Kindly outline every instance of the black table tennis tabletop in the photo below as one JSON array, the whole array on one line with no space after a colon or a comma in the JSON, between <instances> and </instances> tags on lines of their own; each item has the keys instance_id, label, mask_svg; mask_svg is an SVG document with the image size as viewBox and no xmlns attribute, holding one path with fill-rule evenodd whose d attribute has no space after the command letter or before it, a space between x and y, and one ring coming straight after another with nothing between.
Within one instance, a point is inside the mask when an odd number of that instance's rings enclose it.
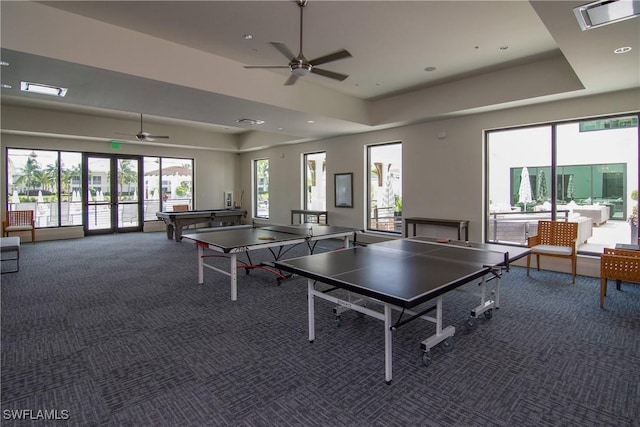
<instances>
[{"instance_id":1,"label":"black table tennis tabletop","mask_svg":"<svg viewBox=\"0 0 640 427\"><path fill-rule=\"evenodd\" d=\"M286 278L276 269L272 269L262 264L257 265L251 262L250 251L261 249L268 249L272 254L275 262L280 259L289 251L285 247L291 248L301 244L307 244L309 254L313 253L315 246L318 241L329 239L342 239L345 247L349 247L351 238L355 241L358 230L353 228L314 224L303 224L299 225L272 225L268 226L248 225L224 227L184 235L183 240L197 244L198 251L198 284L204 284L204 268L212 270L230 277L231 301L237 300L238 290L237 268L243 268L246 272L253 268L260 268L278 275L280 279ZM206 257L223 256L229 258L229 269L222 269L205 262ZM205 249L212 250L224 255L208 255L204 253ZM248 262L240 262L237 254L245 254Z\"/></svg>"},{"instance_id":2,"label":"black table tennis tabletop","mask_svg":"<svg viewBox=\"0 0 640 427\"><path fill-rule=\"evenodd\" d=\"M209 246L213 249L217 249L225 253L230 253L236 251L245 251L249 248L258 247L278 246L284 244L291 244L302 241L315 241L330 238L341 237L345 234L355 236L356 229L345 227L315 224L301 224L297 225L250 226L222 227L218 230L184 235L183 237Z\"/></svg>"},{"instance_id":3,"label":"black table tennis tabletop","mask_svg":"<svg viewBox=\"0 0 640 427\"><path fill-rule=\"evenodd\" d=\"M366 246L302 257L275 262L278 268L401 307L411 308L489 273L493 267L508 267L509 262L527 254L528 249L498 245L458 242L439 243L434 239L417 237L417 238L398 239Z\"/></svg>"},{"instance_id":4,"label":"black table tennis tabletop","mask_svg":"<svg viewBox=\"0 0 640 427\"><path fill-rule=\"evenodd\" d=\"M335 303L334 312L338 317L342 311L353 310L384 321L385 347L385 382L390 385L392 378L392 331L411 320L420 319L435 323L437 331L421 343L424 364L429 365L431 348L440 345L445 352L453 348L454 326L442 327L443 294L476 280L480 281L480 304L471 311L471 318L475 319L483 314L489 320L499 303L499 287L501 272L509 268L509 263L530 253L529 248L492 244L444 240L425 237L412 237L318 254L279 261L274 264L279 268L307 278L308 302L309 341L313 342L315 338L315 317L314 298L319 298ZM427 309L417 307L432 299L436 299L436 305ZM383 305L383 311L376 310L367 305L370 300ZM333 295L331 291L337 289L347 290L347 297ZM334 288L323 290L315 289L318 281ZM489 293L487 277L495 280L493 291ZM400 319L392 321L392 310L401 312ZM437 316L431 317L426 314L434 310ZM401 321L405 313L409 318Z\"/></svg>"}]
</instances>

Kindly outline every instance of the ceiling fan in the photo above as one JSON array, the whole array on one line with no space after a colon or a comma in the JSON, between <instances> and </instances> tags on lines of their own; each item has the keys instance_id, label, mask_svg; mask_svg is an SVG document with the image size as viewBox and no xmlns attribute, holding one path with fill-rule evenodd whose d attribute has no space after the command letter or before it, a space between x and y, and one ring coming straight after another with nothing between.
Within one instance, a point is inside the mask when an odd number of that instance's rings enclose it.
<instances>
[{"instance_id":1,"label":"ceiling fan","mask_svg":"<svg viewBox=\"0 0 640 427\"><path fill-rule=\"evenodd\" d=\"M353 56L345 49L311 60L307 60L303 54L303 12L304 8L307 4L307 0L295 0L300 8L300 49L299 53L296 57L284 43L274 42L269 43L291 61L286 65L243 66L248 69L257 68L269 69L267 68L289 68L292 74L286 81L284 85L293 85L299 77L306 76L309 72L340 81L346 79L348 75L343 74L318 68L316 67L322 64Z\"/></svg>"},{"instance_id":2,"label":"ceiling fan","mask_svg":"<svg viewBox=\"0 0 640 427\"><path fill-rule=\"evenodd\" d=\"M139 141L144 142L151 142L157 139L168 139L170 136L160 135L152 135L149 133L143 131L143 116L144 115L140 114L140 130L138 134L134 135L130 134L119 133L117 134L124 135L134 137Z\"/></svg>"}]
</instances>

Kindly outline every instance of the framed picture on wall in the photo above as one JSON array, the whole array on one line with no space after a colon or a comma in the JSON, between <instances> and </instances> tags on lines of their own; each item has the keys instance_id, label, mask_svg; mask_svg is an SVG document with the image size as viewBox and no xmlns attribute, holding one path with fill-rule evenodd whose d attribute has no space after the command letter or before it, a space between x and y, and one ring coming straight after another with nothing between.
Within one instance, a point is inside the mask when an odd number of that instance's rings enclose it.
<instances>
[{"instance_id":1,"label":"framed picture on wall","mask_svg":"<svg viewBox=\"0 0 640 427\"><path fill-rule=\"evenodd\" d=\"M231 192L224 192L224 205L226 209L230 209L234 207L233 202L233 193Z\"/></svg>"},{"instance_id":2,"label":"framed picture on wall","mask_svg":"<svg viewBox=\"0 0 640 427\"><path fill-rule=\"evenodd\" d=\"M335 207L340 207L353 208L353 183L352 181L353 173L340 173L334 175L335 183Z\"/></svg>"}]
</instances>

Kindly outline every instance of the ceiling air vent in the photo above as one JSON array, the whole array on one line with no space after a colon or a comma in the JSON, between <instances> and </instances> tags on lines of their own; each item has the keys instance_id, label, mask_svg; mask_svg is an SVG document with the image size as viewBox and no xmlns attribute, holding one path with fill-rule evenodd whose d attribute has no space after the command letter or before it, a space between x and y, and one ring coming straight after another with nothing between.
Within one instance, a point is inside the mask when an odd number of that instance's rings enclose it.
<instances>
[{"instance_id":1,"label":"ceiling air vent","mask_svg":"<svg viewBox=\"0 0 640 427\"><path fill-rule=\"evenodd\" d=\"M639 16L640 14L640 0L599 0L573 9L579 24L583 31L617 22Z\"/></svg>"},{"instance_id":2,"label":"ceiling air vent","mask_svg":"<svg viewBox=\"0 0 640 427\"><path fill-rule=\"evenodd\" d=\"M250 119L245 118L237 120L236 119L236 123L242 124L255 126L256 125L260 125L264 123L264 120Z\"/></svg>"}]
</instances>

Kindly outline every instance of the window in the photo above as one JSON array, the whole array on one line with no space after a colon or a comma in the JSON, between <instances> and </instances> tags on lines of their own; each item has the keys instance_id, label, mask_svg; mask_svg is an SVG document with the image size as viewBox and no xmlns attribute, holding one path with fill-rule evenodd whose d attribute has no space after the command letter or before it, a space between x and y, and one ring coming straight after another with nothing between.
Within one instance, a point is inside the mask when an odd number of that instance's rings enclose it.
<instances>
[{"instance_id":1,"label":"window","mask_svg":"<svg viewBox=\"0 0 640 427\"><path fill-rule=\"evenodd\" d=\"M81 183L82 175L82 154L77 152L60 152L60 202L60 226L77 225L82 225L82 204L81 197L82 187Z\"/></svg>"},{"instance_id":2,"label":"window","mask_svg":"<svg viewBox=\"0 0 640 427\"><path fill-rule=\"evenodd\" d=\"M368 177L368 209L367 216L369 220L367 226L368 230L398 233L402 232L402 143L392 143L390 144L372 145L367 147Z\"/></svg>"},{"instance_id":3,"label":"window","mask_svg":"<svg viewBox=\"0 0 640 427\"><path fill-rule=\"evenodd\" d=\"M194 209L193 196L193 159L144 157L144 220L157 220L156 211L172 211L174 205L189 205L190 209Z\"/></svg>"},{"instance_id":4,"label":"window","mask_svg":"<svg viewBox=\"0 0 640 427\"><path fill-rule=\"evenodd\" d=\"M313 153L305 154L303 159L304 165L304 209L311 210L322 211L326 211L326 152Z\"/></svg>"},{"instance_id":5,"label":"window","mask_svg":"<svg viewBox=\"0 0 640 427\"><path fill-rule=\"evenodd\" d=\"M52 151L8 148L7 153L7 210L34 210L37 228L82 225L82 153L78 152ZM155 157L144 157L145 178L144 185L144 220L157 220L155 213L165 207L171 208L174 203L193 205L193 160ZM89 193L95 195L98 190L103 193L109 177L98 174L90 176ZM125 183L123 190L130 199L137 197L134 186ZM161 200L161 188L165 190L166 199Z\"/></svg>"},{"instance_id":6,"label":"window","mask_svg":"<svg viewBox=\"0 0 640 427\"><path fill-rule=\"evenodd\" d=\"M72 196L72 180L80 171L80 155L76 153L62 153L54 151L15 149L9 148L7 152L7 198L8 210L33 210L35 216L36 228L53 227L69 224L71 218L69 204L60 202L69 200ZM62 170L58 167L62 164Z\"/></svg>"},{"instance_id":7,"label":"window","mask_svg":"<svg viewBox=\"0 0 640 427\"><path fill-rule=\"evenodd\" d=\"M586 121L558 123L540 126L487 132L487 166L488 206L487 241L525 245L527 236L535 234L538 219L553 219L579 222L579 253L602 253L603 248L633 241L633 211L637 211L638 167L638 116L625 116L616 118L598 118Z\"/></svg>"},{"instance_id":8,"label":"window","mask_svg":"<svg viewBox=\"0 0 640 427\"><path fill-rule=\"evenodd\" d=\"M268 219L269 217L269 159L259 159L254 161L253 167L254 205L254 217Z\"/></svg>"}]
</instances>

